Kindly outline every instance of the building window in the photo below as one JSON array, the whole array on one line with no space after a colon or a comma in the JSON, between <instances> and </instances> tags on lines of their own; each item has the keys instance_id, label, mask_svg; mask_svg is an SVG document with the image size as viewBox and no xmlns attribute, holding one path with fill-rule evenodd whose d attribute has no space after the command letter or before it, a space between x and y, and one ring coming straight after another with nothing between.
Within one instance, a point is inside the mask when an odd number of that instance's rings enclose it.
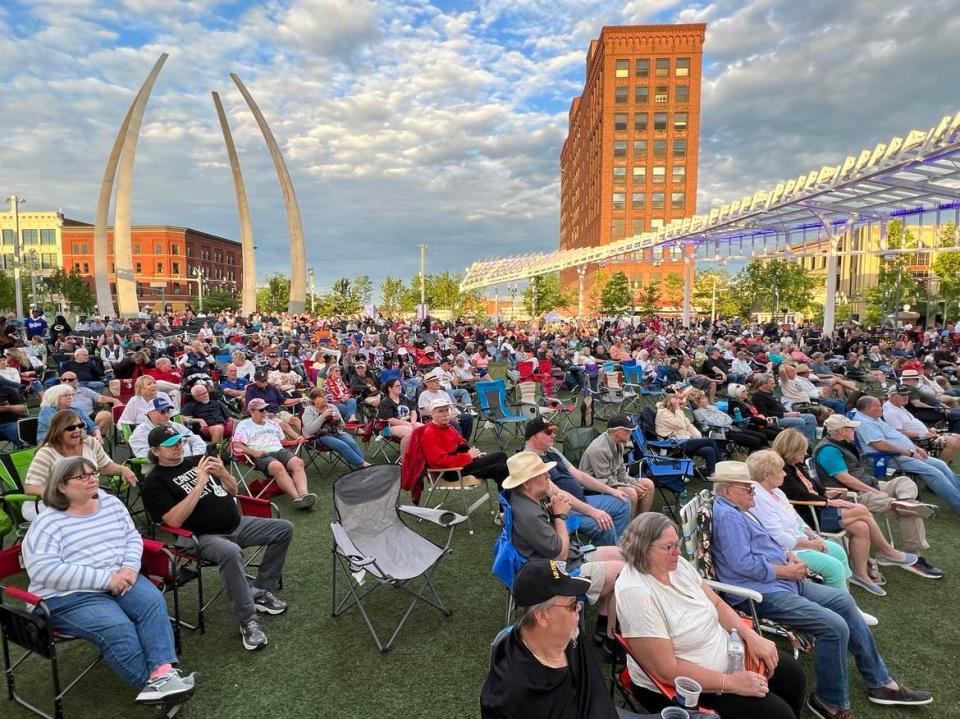
<instances>
[{"instance_id":1,"label":"building window","mask_svg":"<svg viewBox=\"0 0 960 719\"><path fill-rule=\"evenodd\" d=\"M158 274L162 274L163 272L163 263L157 261L156 266L156 273Z\"/></svg>"},{"instance_id":2,"label":"building window","mask_svg":"<svg viewBox=\"0 0 960 719\"><path fill-rule=\"evenodd\" d=\"M660 104L664 104L668 102L669 94L669 90L668 86L656 86L655 91L655 103Z\"/></svg>"},{"instance_id":3,"label":"building window","mask_svg":"<svg viewBox=\"0 0 960 719\"><path fill-rule=\"evenodd\" d=\"M646 177L646 166L634 166L632 169L633 184L636 185L645 183Z\"/></svg>"},{"instance_id":4,"label":"building window","mask_svg":"<svg viewBox=\"0 0 960 719\"><path fill-rule=\"evenodd\" d=\"M680 77L688 77L690 69L690 58L678 58L676 62L675 72L675 76Z\"/></svg>"},{"instance_id":5,"label":"building window","mask_svg":"<svg viewBox=\"0 0 960 719\"><path fill-rule=\"evenodd\" d=\"M667 131L667 121L668 113L664 112L658 112L654 114L654 131Z\"/></svg>"},{"instance_id":6,"label":"building window","mask_svg":"<svg viewBox=\"0 0 960 719\"><path fill-rule=\"evenodd\" d=\"M647 140L643 139L644 140L635 140L633 148L635 158L641 159L646 157L647 149Z\"/></svg>"},{"instance_id":7,"label":"building window","mask_svg":"<svg viewBox=\"0 0 960 719\"><path fill-rule=\"evenodd\" d=\"M223 262L223 256L222 252L218 251L215 254L215 260L218 264Z\"/></svg>"},{"instance_id":8,"label":"building window","mask_svg":"<svg viewBox=\"0 0 960 719\"><path fill-rule=\"evenodd\" d=\"M650 59L636 59L636 77L643 78L649 77L650 65Z\"/></svg>"},{"instance_id":9,"label":"building window","mask_svg":"<svg viewBox=\"0 0 960 719\"><path fill-rule=\"evenodd\" d=\"M180 266L179 262L173 262L172 265L172 274L177 275L181 274L180 273Z\"/></svg>"},{"instance_id":10,"label":"building window","mask_svg":"<svg viewBox=\"0 0 960 719\"><path fill-rule=\"evenodd\" d=\"M645 113L634 113L634 130L640 132L646 132L648 125L648 113L644 112Z\"/></svg>"},{"instance_id":11,"label":"building window","mask_svg":"<svg viewBox=\"0 0 960 719\"><path fill-rule=\"evenodd\" d=\"M621 218L612 219L611 228L612 239L623 239L625 232L625 219Z\"/></svg>"},{"instance_id":12,"label":"building window","mask_svg":"<svg viewBox=\"0 0 960 719\"><path fill-rule=\"evenodd\" d=\"M673 157L680 157L678 158L686 157L687 151L687 141L684 139L675 139L673 146Z\"/></svg>"},{"instance_id":13,"label":"building window","mask_svg":"<svg viewBox=\"0 0 960 719\"><path fill-rule=\"evenodd\" d=\"M613 167L613 182L616 184L621 184L625 183L626 179L626 167L621 166L619 167Z\"/></svg>"},{"instance_id":14,"label":"building window","mask_svg":"<svg viewBox=\"0 0 960 719\"><path fill-rule=\"evenodd\" d=\"M78 271L79 273L80 269L80 264L79 262L75 262L74 265L74 270Z\"/></svg>"},{"instance_id":15,"label":"building window","mask_svg":"<svg viewBox=\"0 0 960 719\"><path fill-rule=\"evenodd\" d=\"M684 104L689 103L689 85L677 85L675 89L675 99L676 103Z\"/></svg>"},{"instance_id":16,"label":"building window","mask_svg":"<svg viewBox=\"0 0 960 719\"><path fill-rule=\"evenodd\" d=\"M83 272L84 274L88 274L89 272L89 264L87 263L83 263Z\"/></svg>"},{"instance_id":17,"label":"building window","mask_svg":"<svg viewBox=\"0 0 960 719\"><path fill-rule=\"evenodd\" d=\"M624 140L615 140L613 144L613 151L614 157L626 157L627 142Z\"/></svg>"},{"instance_id":18,"label":"building window","mask_svg":"<svg viewBox=\"0 0 960 719\"><path fill-rule=\"evenodd\" d=\"M170 251L171 254L175 255L179 254L179 249L178 244L171 244Z\"/></svg>"},{"instance_id":19,"label":"building window","mask_svg":"<svg viewBox=\"0 0 960 719\"><path fill-rule=\"evenodd\" d=\"M656 58L655 73L655 77L668 77L670 70L670 58Z\"/></svg>"},{"instance_id":20,"label":"building window","mask_svg":"<svg viewBox=\"0 0 960 719\"><path fill-rule=\"evenodd\" d=\"M38 244L38 229L21 229L22 236L22 245L34 245Z\"/></svg>"},{"instance_id":21,"label":"building window","mask_svg":"<svg viewBox=\"0 0 960 719\"><path fill-rule=\"evenodd\" d=\"M194 249L192 244L188 243L187 242L186 249L186 256L189 257L193 257L194 255L193 253Z\"/></svg>"},{"instance_id":22,"label":"building window","mask_svg":"<svg viewBox=\"0 0 960 719\"><path fill-rule=\"evenodd\" d=\"M653 141L653 158L665 158L667 149L667 141L664 139L657 139Z\"/></svg>"},{"instance_id":23,"label":"building window","mask_svg":"<svg viewBox=\"0 0 960 719\"><path fill-rule=\"evenodd\" d=\"M142 272L142 266L139 262L135 264L135 271L139 273Z\"/></svg>"},{"instance_id":24,"label":"building window","mask_svg":"<svg viewBox=\"0 0 960 719\"><path fill-rule=\"evenodd\" d=\"M163 244L160 242L156 242L155 245L155 250L154 254L163 254Z\"/></svg>"},{"instance_id":25,"label":"building window","mask_svg":"<svg viewBox=\"0 0 960 719\"><path fill-rule=\"evenodd\" d=\"M115 264L116 263L112 262L110 264L110 273L115 273Z\"/></svg>"},{"instance_id":26,"label":"building window","mask_svg":"<svg viewBox=\"0 0 960 719\"><path fill-rule=\"evenodd\" d=\"M234 256L232 253L227 253L226 258L226 263L229 265L234 265L235 261Z\"/></svg>"},{"instance_id":27,"label":"building window","mask_svg":"<svg viewBox=\"0 0 960 719\"><path fill-rule=\"evenodd\" d=\"M57 245L56 236L56 230L52 229L40 229L40 245Z\"/></svg>"},{"instance_id":28,"label":"building window","mask_svg":"<svg viewBox=\"0 0 960 719\"><path fill-rule=\"evenodd\" d=\"M615 131L626 131L627 127L627 113L616 113L614 116L614 127Z\"/></svg>"},{"instance_id":29,"label":"building window","mask_svg":"<svg viewBox=\"0 0 960 719\"><path fill-rule=\"evenodd\" d=\"M665 166L659 165L661 166L654 166L652 169L652 177L654 183L665 183Z\"/></svg>"},{"instance_id":30,"label":"building window","mask_svg":"<svg viewBox=\"0 0 960 719\"><path fill-rule=\"evenodd\" d=\"M653 192L652 195L652 201L651 206L653 210L660 210L664 209L665 197L665 192Z\"/></svg>"},{"instance_id":31,"label":"building window","mask_svg":"<svg viewBox=\"0 0 960 719\"><path fill-rule=\"evenodd\" d=\"M619 104L623 104L627 103L628 97L628 86L617 86L615 89L615 103Z\"/></svg>"},{"instance_id":32,"label":"building window","mask_svg":"<svg viewBox=\"0 0 960 719\"><path fill-rule=\"evenodd\" d=\"M613 209L617 210L621 210L625 209L625 193L621 192L616 192L612 194L612 205Z\"/></svg>"},{"instance_id":33,"label":"building window","mask_svg":"<svg viewBox=\"0 0 960 719\"><path fill-rule=\"evenodd\" d=\"M631 235L634 236L642 234L644 231L644 220L641 218L635 218L631 220Z\"/></svg>"},{"instance_id":34,"label":"building window","mask_svg":"<svg viewBox=\"0 0 960 719\"><path fill-rule=\"evenodd\" d=\"M639 210L645 209L645 192L632 192L632 209Z\"/></svg>"},{"instance_id":35,"label":"building window","mask_svg":"<svg viewBox=\"0 0 960 719\"><path fill-rule=\"evenodd\" d=\"M0 266L3 269L14 269L14 259L13 254L4 254L0 256Z\"/></svg>"},{"instance_id":36,"label":"building window","mask_svg":"<svg viewBox=\"0 0 960 719\"><path fill-rule=\"evenodd\" d=\"M687 127L687 119L688 115L687 112L675 112L674 115L674 122L673 126L675 131L686 131Z\"/></svg>"},{"instance_id":37,"label":"building window","mask_svg":"<svg viewBox=\"0 0 960 719\"><path fill-rule=\"evenodd\" d=\"M672 192L671 195L671 208L674 210L684 210L685 206L685 192Z\"/></svg>"},{"instance_id":38,"label":"building window","mask_svg":"<svg viewBox=\"0 0 960 719\"><path fill-rule=\"evenodd\" d=\"M647 104L649 101L649 86L637 86L635 89L635 102L638 104Z\"/></svg>"},{"instance_id":39,"label":"building window","mask_svg":"<svg viewBox=\"0 0 960 719\"><path fill-rule=\"evenodd\" d=\"M629 59L617 59L616 62L615 78L627 78L629 75Z\"/></svg>"},{"instance_id":40,"label":"building window","mask_svg":"<svg viewBox=\"0 0 960 719\"><path fill-rule=\"evenodd\" d=\"M14 231L11 229L2 229L2 244L8 246L12 246L14 243Z\"/></svg>"},{"instance_id":41,"label":"building window","mask_svg":"<svg viewBox=\"0 0 960 719\"><path fill-rule=\"evenodd\" d=\"M664 225L664 220L661 218L655 218L651 220L651 230L656 230ZM679 255L673 259L679 261ZM666 259L666 252L664 256Z\"/></svg>"},{"instance_id":42,"label":"building window","mask_svg":"<svg viewBox=\"0 0 960 719\"><path fill-rule=\"evenodd\" d=\"M681 184L685 182L685 165L674 165L672 169L672 175L674 184Z\"/></svg>"},{"instance_id":43,"label":"building window","mask_svg":"<svg viewBox=\"0 0 960 719\"><path fill-rule=\"evenodd\" d=\"M55 269L59 267L58 257L56 253L42 253L40 256L42 269Z\"/></svg>"}]
</instances>

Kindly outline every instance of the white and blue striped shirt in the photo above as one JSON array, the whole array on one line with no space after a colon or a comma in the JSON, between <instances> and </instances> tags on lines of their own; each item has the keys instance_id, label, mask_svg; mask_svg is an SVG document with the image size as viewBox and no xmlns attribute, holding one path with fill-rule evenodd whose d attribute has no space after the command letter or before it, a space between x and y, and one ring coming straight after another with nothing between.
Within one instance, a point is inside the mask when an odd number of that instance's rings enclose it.
<instances>
[{"instance_id":1,"label":"white and blue striped shirt","mask_svg":"<svg viewBox=\"0 0 960 719\"><path fill-rule=\"evenodd\" d=\"M104 592L112 575L122 568L131 568L139 573L143 543L125 506L115 497L100 490L98 510L92 514L80 516L48 507L32 522L24 540L22 550L25 567L30 579L29 591L43 598L47 598L85 591Z\"/></svg>"}]
</instances>

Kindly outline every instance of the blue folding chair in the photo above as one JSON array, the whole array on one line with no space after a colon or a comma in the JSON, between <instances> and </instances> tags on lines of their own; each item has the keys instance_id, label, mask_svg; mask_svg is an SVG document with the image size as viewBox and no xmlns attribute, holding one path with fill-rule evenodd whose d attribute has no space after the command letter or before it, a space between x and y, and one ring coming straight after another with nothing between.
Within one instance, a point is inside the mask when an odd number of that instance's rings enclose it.
<instances>
[{"instance_id":1,"label":"blue folding chair","mask_svg":"<svg viewBox=\"0 0 960 719\"><path fill-rule=\"evenodd\" d=\"M475 434L475 441L479 441L481 434L487 429L492 429L498 445L502 451L505 447L503 437L504 429L509 429L519 441L522 437L522 429L529 417L512 411L508 405L505 382L501 380L476 382L476 390L479 403L481 418L481 423Z\"/></svg>"},{"instance_id":2,"label":"blue folding chair","mask_svg":"<svg viewBox=\"0 0 960 719\"><path fill-rule=\"evenodd\" d=\"M628 467L632 473L649 477L653 482L665 504L664 509L675 521L679 521L680 506L687 500L686 485L694 473L694 463L692 459L684 457L673 457L654 453L649 447L653 442L648 443L641 429L637 427L631 434L633 447L628 456Z\"/></svg>"}]
</instances>

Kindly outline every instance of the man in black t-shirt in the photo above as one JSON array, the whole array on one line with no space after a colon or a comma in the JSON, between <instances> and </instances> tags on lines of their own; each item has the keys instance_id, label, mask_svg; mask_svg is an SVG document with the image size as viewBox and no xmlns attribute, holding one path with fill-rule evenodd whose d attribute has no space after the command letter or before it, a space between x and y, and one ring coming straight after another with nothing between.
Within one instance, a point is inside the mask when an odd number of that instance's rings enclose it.
<instances>
[{"instance_id":1,"label":"man in black t-shirt","mask_svg":"<svg viewBox=\"0 0 960 719\"><path fill-rule=\"evenodd\" d=\"M271 594L279 585L283 565L293 532L293 525L285 520L242 516L235 499L237 483L218 457L183 457L182 437L173 426L163 425L152 429L148 438L150 456L156 465L140 487L143 502L154 521L193 532L199 557L219 566L221 582L240 622L243 646L250 651L268 644L266 638L256 613L280 614L286 610L288 604ZM252 589L247 582L241 549L248 546L263 546L267 547Z\"/></svg>"},{"instance_id":2,"label":"man in black t-shirt","mask_svg":"<svg viewBox=\"0 0 960 719\"><path fill-rule=\"evenodd\" d=\"M596 662L579 631L580 597L590 589L590 581L567 575L556 560L530 559L519 571L514 579L513 594L521 617L518 623L503 633L494 643L488 676L481 690L480 708L482 719L617 719L618 714ZM622 716L635 716L626 711Z\"/></svg>"}]
</instances>

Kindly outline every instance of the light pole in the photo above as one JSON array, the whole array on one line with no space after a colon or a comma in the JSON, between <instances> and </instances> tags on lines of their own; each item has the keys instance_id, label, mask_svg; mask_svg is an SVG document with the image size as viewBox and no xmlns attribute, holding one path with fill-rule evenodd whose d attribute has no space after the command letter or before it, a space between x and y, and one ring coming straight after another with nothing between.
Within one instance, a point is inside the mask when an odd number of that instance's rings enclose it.
<instances>
[{"instance_id":1,"label":"light pole","mask_svg":"<svg viewBox=\"0 0 960 719\"><path fill-rule=\"evenodd\" d=\"M196 279L198 291L198 311L202 313L203 311L203 284L205 279L205 275L202 267L196 266L194 269L193 273Z\"/></svg>"},{"instance_id":2,"label":"light pole","mask_svg":"<svg viewBox=\"0 0 960 719\"><path fill-rule=\"evenodd\" d=\"M420 288L420 319L425 319L427 315L426 309L425 288L425 251L428 247L425 243L420 243L419 248L420 270L419 268Z\"/></svg>"},{"instance_id":3,"label":"light pole","mask_svg":"<svg viewBox=\"0 0 960 719\"><path fill-rule=\"evenodd\" d=\"M19 204L27 202L25 199L14 194L6 198L10 203L14 221L14 271L15 293L15 302L18 319L24 317L24 311L22 297L21 258L21 237L19 219Z\"/></svg>"},{"instance_id":4,"label":"light pole","mask_svg":"<svg viewBox=\"0 0 960 719\"><path fill-rule=\"evenodd\" d=\"M310 267L308 271L309 277L309 282L311 297L311 315L315 315L315 299L316 295L315 286L315 273L314 268Z\"/></svg>"},{"instance_id":5,"label":"light pole","mask_svg":"<svg viewBox=\"0 0 960 719\"><path fill-rule=\"evenodd\" d=\"M715 324L716 314L717 288L717 275L713 273L712 279L713 281L711 307L711 328Z\"/></svg>"}]
</instances>

